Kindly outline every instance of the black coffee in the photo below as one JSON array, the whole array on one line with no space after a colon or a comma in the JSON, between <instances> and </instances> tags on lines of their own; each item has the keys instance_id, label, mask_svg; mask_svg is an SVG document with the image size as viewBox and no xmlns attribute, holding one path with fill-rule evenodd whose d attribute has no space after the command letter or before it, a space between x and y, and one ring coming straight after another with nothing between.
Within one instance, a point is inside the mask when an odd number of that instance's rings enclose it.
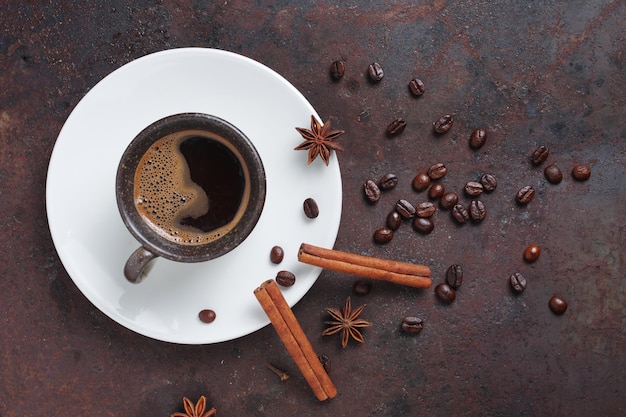
<instances>
[{"instance_id":1,"label":"black coffee","mask_svg":"<svg viewBox=\"0 0 626 417\"><path fill-rule=\"evenodd\" d=\"M148 225L161 236L171 241L181 244L204 244L219 238L229 232L241 218L248 203L250 194L249 175L247 168L241 162L241 156L222 138L209 132L194 130L188 130L171 134L155 142L142 157L137 166L134 179L134 192L135 206Z\"/></svg>"},{"instance_id":2,"label":"black coffee","mask_svg":"<svg viewBox=\"0 0 626 417\"><path fill-rule=\"evenodd\" d=\"M210 232L231 222L234 218L241 204L246 185L245 176L240 161L228 147L217 141L200 136L195 136L184 140L180 145L180 151L186 160L192 181L201 187L208 197L209 206L207 212L198 217L186 216L180 220L180 224L195 228L205 232Z\"/></svg>"}]
</instances>

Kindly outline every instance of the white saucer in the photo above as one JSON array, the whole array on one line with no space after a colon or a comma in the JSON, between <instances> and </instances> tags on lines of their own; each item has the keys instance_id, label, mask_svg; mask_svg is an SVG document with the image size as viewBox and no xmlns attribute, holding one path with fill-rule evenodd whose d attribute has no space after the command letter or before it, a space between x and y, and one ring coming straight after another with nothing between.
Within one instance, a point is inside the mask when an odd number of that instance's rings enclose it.
<instances>
[{"instance_id":1,"label":"white saucer","mask_svg":"<svg viewBox=\"0 0 626 417\"><path fill-rule=\"evenodd\" d=\"M285 79L260 63L230 52L200 48L182 48L151 54L123 66L100 81L76 106L60 132L50 162L47 181L47 211L52 238L65 268L83 294L101 311L120 324L138 333L158 340L184 344L206 344L230 340L258 330L269 322L252 292L263 281L274 277L279 270L289 270L297 276L296 285L282 290L290 306L299 301L315 282L321 269L297 262L297 250L302 242L332 248L337 235L342 207L341 177L336 154L327 168L320 159L307 166L307 152L292 150L303 140L294 127L309 127L311 114L318 116L309 102ZM219 116L241 129L254 143L263 161L267 176L267 198L259 223L243 244L228 254L207 263L184 264L158 258L144 283L134 285L127 282L122 269L128 257L139 245L124 226L116 206L115 179L119 159L130 141L147 125L166 116L184 112L202 112ZM320 208L319 218L309 220L303 213L302 203L308 197L315 198ZM268 260L273 245L283 246L286 258L276 266ZM204 309L213 309L218 317L210 325L200 321L197 314Z\"/></svg>"}]
</instances>

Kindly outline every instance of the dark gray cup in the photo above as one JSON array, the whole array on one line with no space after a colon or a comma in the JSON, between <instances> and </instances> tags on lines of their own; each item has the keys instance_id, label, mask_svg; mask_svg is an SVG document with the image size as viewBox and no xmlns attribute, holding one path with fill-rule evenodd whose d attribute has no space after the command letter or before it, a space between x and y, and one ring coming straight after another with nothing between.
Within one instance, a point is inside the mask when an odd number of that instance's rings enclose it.
<instances>
[{"instance_id":1,"label":"dark gray cup","mask_svg":"<svg viewBox=\"0 0 626 417\"><path fill-rule=\"evenodd\" d=\"M266 194L266 179L263 164L252 142L237 128L221 118L201 113L180 113L154 122L135 137L124 152L118 168L116 180L116 197L119 211L125 225L141 246L131 254L124 268L125 277L132 283L139 283L147 276L147 265L157 256L180 262L203 262L222 256L237 247L253 230L262 212Z\"/></svg>"}]
</instances>

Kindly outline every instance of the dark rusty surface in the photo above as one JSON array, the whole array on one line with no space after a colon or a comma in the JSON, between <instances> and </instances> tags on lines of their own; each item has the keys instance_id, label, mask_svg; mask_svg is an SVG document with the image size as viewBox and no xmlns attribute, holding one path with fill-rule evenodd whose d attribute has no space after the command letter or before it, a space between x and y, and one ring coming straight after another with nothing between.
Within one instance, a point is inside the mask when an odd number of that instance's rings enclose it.
<instances>
[{"instance_id":1,"label":"dark rusty surface","mask_svg":"<svg viewBox=\"0 0 626 417\"><path fill-rule=\"evenodd\" d=\"M2 215L0 302L0 416L165 416L182 409L182 396L196 399L204 393L221 416L278 416L301 415L356 416L457 415L522 416L614 416L626 414L626 286L624 280L626 181L626 55L626 4L621 0L588 2L356 1L337 6L331 2L216 1L212 2L137 1L132 4L59 1L55 6L13 2L0 10L0 211ZM336 249L429 264L437 284L450 264L462 264L466 276L454 303L447 306L436 301L432 290L415 290L377 282L368 296L353 295L353 304L367 303L363 316L374 324L364 331L366 343L341 349L337 338L322 338L324 307L340 307L356 279L327 271L294 309L317 351L332 359L331 376L340 393L331 401L318 403L270 327L230 342L204 346L181 346L151 340L119 326L90 304L65 272L49 235L45 211L45 183L48 160L59 131L75 104L105 75L129 61L152 52L183 46L215 47L237 52L266 64L287 78L308 98L323 119L333 116L334 126L348 131L340 140L346 151L339 155L343 178L344 208ZM498 176L498 189L482 198L490 212L483 224L456 226L447 212L436 212L434 233L421 237L405 223L388 245L376 246L371 237L398 198L427 199L409 188L413 175L439 161L450 169L443 183L461 194L464 183L487 171ZM401 182L375 205L366 204L360 187L366 178L377 179L390 171L398 175ZM528 157L542 143L551 149L549 162L557 162L565 174L562 184L550 185ZM409 315L424 319L424 331L409 337L399 332L400 319ZM455 115L454 127L442 137L432 135L432 121L447 113ZM473 152L466 143L472 130L483 125L489 132L486 146ZM506 280L518 270L530 281L524 294L513 296ZM533 185L538 193L527 207L514 204L515 192L524 185ZM554 293L562 295L570 305L563 317L552 314L547 302ZM587 182L575 182L568 172L577 163L590 164L593 173ZM386 125L399 116L408 122L405 132L391 139L385 135ZM376 85L366 79L367 66L374 61L381 63L386 77ZM540 259L534 264L523 263L523 249L533 242L543 247ZM427 92L420 98L411 97L407 85L414 76L424 80ZM334 83L328 69L336 58L346 61L345 77ZM293 375L283 383L266 368L269 361Z\"/></svg>"}]
</instances>

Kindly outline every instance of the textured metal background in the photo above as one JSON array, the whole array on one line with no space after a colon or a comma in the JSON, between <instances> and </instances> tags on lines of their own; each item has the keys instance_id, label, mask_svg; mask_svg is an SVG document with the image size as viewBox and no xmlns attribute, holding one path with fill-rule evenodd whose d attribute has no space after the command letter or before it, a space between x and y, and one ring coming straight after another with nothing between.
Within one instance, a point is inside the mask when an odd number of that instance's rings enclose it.
<instances>
[{"instance_id":1,"label":"textured metal background","mask_svg":"<svg viewBox=\"0 0 626 417\"><path fill-rule=\"evenodd\" d=\"M279 416L310 415L347 416L545 416L614 416L626 414L626 285L624 281L626 166L626 4L622 1L353 1L338 5L324 1L243 1L197 2L143 0L92 5L87 2L8 2L0 12L0 269L0 416L165 416L181 409L182 397L205 395L221 416ZM376 282L369 296L353 296L353 304L367 303L363 316L374 323L365 332L366 343L341 349L337 338L321 338L325 307L339 307L351 292L354 278L326 271L294 310L317 351L332 358L331 376L340 393L331 401L318 403L270 327L230 342L206 346L181 346L154 341L124 329L95 309L77 289L56 256L45 215L45 183L48 160L61 126L77 102L103 77L125 63L152 52L183 46L215 47L240 53L268 65L292 82L325 118L332 116L336 127L348 131L342 138L343 216L336 249L428 264L438 284L450 263L464 266L467 276L452 305L442 305L430 290L415 290ZM448 165L445 187L461 192L463 184L483 172L493 172L500 180L496 192L482 198L490 212L482 224L457 227L445 211L435 214L435 232L420 237L406 223L387 246L374 245L372 234L398 198L426 199L409 188L414 175L437 161ZM561 185L550 185L529 161L530 152L544 143L566 175ZM376 179L390 171L398 175L400 184L373 206L364 202L361 187L364 179ZM402 335L397 328L405 315L417 315L426 321L423 332L415 336ZM453 130L440 137L433 136L430 123L446 112L456 116ZM526 274L530 287L520 296L512 295L506 279L516 270ZM489 129L488 143L479 151L471 151L466 142L473 127ZM538 194L527 208L514 204L515 191L527 184L535 186ZM566 297L570 309L561 317L551 313L546 303L555 292ZM383 134L388 122L402 116L408 123L405 133L391 140ZM584 183L573 181L568 171L578 162L591 165L592 177ZM410 96L406 85L412 77L422 78L428 91L419 100ZM382 64L386 78L372 85L364 74L373 60ZM532 266L521 259L524 247L537 242L544 251ZM327 70L334 59L346 61L346 76L334 83ZM292 378L282 383L265 368L269 361L290 371Z\"/></svg>"}]
</instances>

